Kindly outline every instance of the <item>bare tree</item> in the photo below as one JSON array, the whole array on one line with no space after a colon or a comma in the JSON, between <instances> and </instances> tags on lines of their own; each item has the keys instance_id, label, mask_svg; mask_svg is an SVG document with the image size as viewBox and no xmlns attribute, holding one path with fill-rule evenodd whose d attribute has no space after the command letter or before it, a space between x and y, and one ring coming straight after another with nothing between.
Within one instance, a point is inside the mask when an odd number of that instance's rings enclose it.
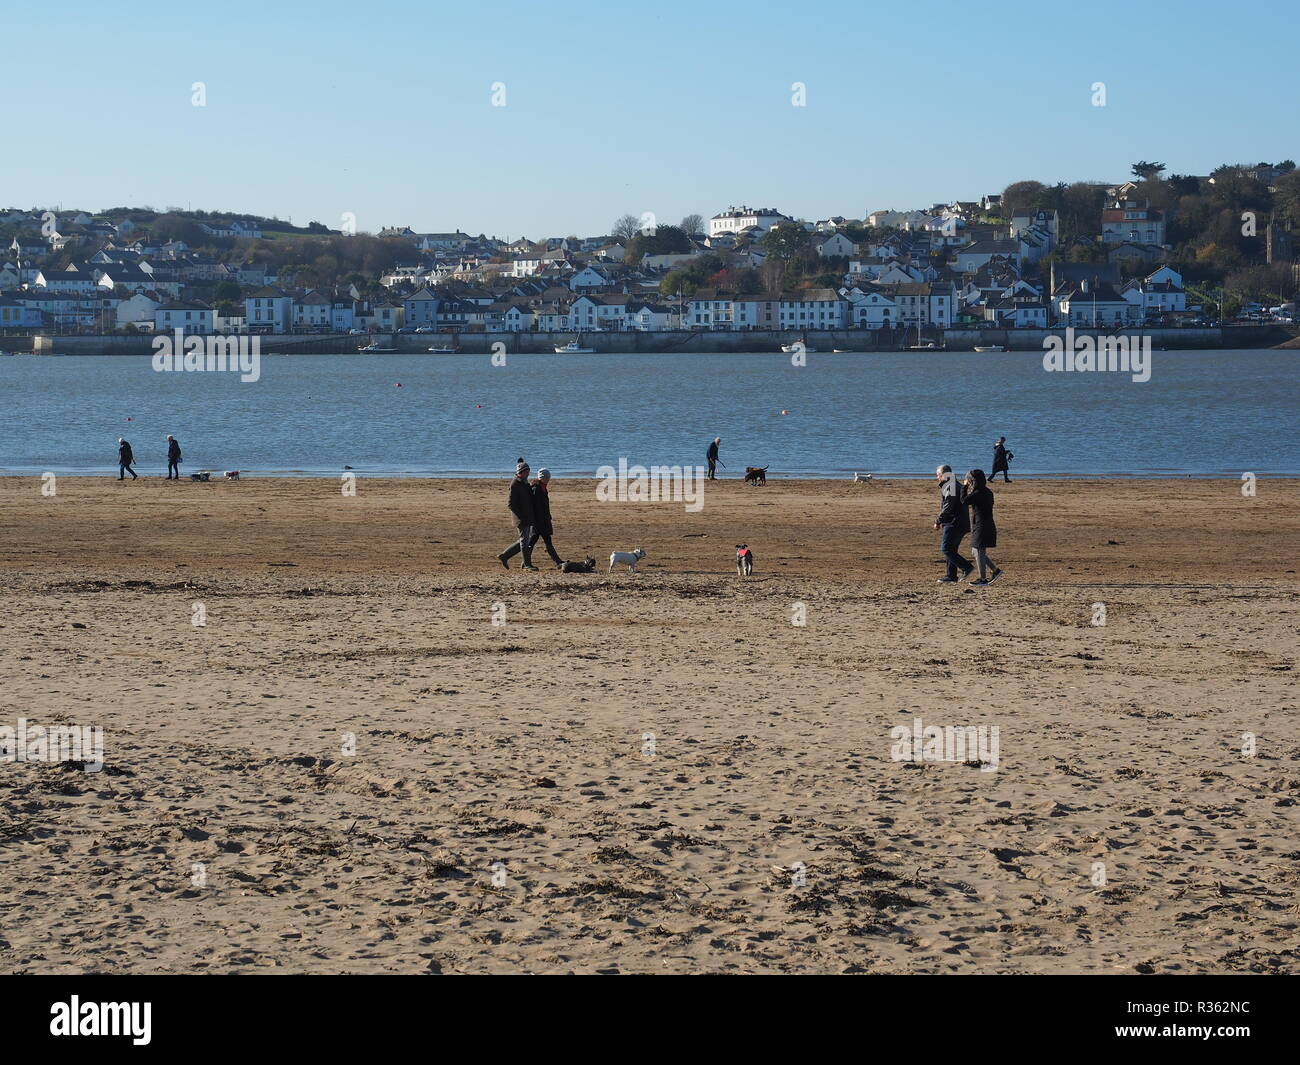
<instances>
[{"instance_id":1,"label":"bare tree","mask_svg":"<svg viewBox=\"0 0 1300 1065\"><path fill-rule=\"evenodd\" d=\"M704 233L704 220L702 216L698 214L689 214L684 216L680 223L680 228L689 236L693 236Z\"/></svg>"},{"instance_id":2,"label":"bare tree","mask_svg":"<svg viewBox=\"0 0 1300 1065\"><path fill-rule=\"evenodd\" d=\"M638 234L641 228L641 221L638 216L631 214L625 214L616 221L612 229L612 235L625 242Z\"/></svg>"}]
</instances>

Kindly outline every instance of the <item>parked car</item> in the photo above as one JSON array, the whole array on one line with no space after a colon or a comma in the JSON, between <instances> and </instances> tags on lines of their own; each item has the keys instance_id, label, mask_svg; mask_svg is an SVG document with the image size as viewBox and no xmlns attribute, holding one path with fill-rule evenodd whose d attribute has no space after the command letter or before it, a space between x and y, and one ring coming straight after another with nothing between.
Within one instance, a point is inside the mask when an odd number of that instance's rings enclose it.
<instances>
[{"instance_id":1,"label":"parked car","mask_svg":"<svg viewBox=\"0 0 1300 1065\"><path fill-rule=\"evenodd\" d=\"M412 326L404 326L399 328L396 332L400 334L413 334L416 332L416 328Z\"/></svg>"},{"instance_id":2,"label":"parked car","mask_svg":"<svg viewBox=\"0 0 1300 1065\"><path fill-rule=\"evenodd\" d=\"M437 332L434 328L427 326L420 326L414 330L416 334L431 334Z\"/></svg>"}]
</instances>

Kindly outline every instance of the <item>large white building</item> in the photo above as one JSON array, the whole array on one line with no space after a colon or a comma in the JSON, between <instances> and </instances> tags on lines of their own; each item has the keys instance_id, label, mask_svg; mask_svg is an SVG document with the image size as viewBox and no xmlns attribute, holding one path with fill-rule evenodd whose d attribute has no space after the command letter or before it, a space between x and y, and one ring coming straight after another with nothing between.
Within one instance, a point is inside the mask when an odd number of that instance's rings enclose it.
<instances>
[{"instance_id":1,"label":"large white building","mask_svg":"<svg viewBox=\"0 0 1300 1065\"><path fill-rule=\"evenodd\" d=\"M738 233L750 227L755 227L765 232L782 222L791 221L789 217L782 214L774 209L766 208L753 209L745 206L737 207L733 206L711 218L709 224L709 237L713 238L723 233Z\"/></svg>"}]
</instances>

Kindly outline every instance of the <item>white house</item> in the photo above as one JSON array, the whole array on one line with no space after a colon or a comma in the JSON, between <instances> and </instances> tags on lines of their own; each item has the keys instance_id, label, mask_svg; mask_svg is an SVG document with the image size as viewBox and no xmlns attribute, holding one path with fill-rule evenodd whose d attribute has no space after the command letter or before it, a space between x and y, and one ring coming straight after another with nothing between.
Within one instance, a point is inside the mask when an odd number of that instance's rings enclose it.
<instances>
[{"instance_id":1,"label":"white house","mask_svg":"<svg viewBox=\"0 0 1300 1065\"><path fill-rule=\"evenodd\" d=\"M123 328L144 323L152 329L155 321L155 313L162 305L161 301L138 291L129 298L121 300L115 308L116 328Z\"/></svg>"},{"instance_id":2,"label":"white house","mask_svg":"<svg viewBox=\"0 0 1300 1065\"><path fill-rule=\"evenodd\" d=\"M848 301L835 290L827 288L797 293L783 293L779 300L777 329L820 330L845 328L848 317Z\"/></svg>"},{"instance_id":3,"label":"white house","mask_svg":"<svg viewBox=\"0 0 1300 1065\"><path fill-rule=\"evenodd\" d=\"M293 298L276 287L269 286L258 290L244 300L247 327L252 331L261 332L284 333L289 331L293 316Z\"/></svg>"},{"instance_id":4,"label":"white house","mask_svg":"<svg viewBox=\"0 0 1300 1065\"><path fill-rule=\"evenodd\" d=\"M710 218L708 237L714 237L722 233L738 233L753 226L765 233L777 224L793 220L772 208L750 208L746 206L732 207Z\"/></svg>"},{"instance_id":5,"label":"white house","mask_svg":"<svg viewBox=\"0 0 1300 1065\"><path fill-rule=\"evenodd\" d=\"M204 304L194 301L175 301L164 304L157 308L154 319L155 331L159 333L169 333L179 330L188 335L205 335L213 333L213 309Z\"/></svg>"},{"instance_id":6,"label":"white house","mask_svg":"<svg viewBox=\"0 0 1300 1065\"><path fill-rule=\"evenodd\" d=\"M815 243L816 252L821 257L840 257L847 258L856 254L857 249L855 244L842 233L834 233L819 242Z\"/></svg>"},{"instance_id":7,"label":"white house","mask_svg":"<svg viewBox=\"0 0 1300 1065\"><path fill-rule=\"evenodd\" d=\"M907 326L926 325L942 328L950 327L955 316L957 295L955 285L951 282L934 281L919 283L912 282L893 285L883 289L894 301L897 308L896 320Z\"/></svg>"},{"instance_id":8,"label":"white house","mask_svg":"<svg viewBox=\"0 0 1300 1065\"><path fill-rule=\"evenodd\" d=\"M509 306L502 315L502 329L509 332L521 332L531 330L537 317L533 311L523 304L514 303Z\"/></svg>"},{"instance_id":9,"label":"white house","mask_svg":"<svg viewBox=\"0 0 1300 1065\"><path fill-rule=\"evenodd\" d=\"M1083 280L1065 285L1052 299L1056 305L1061 323L1070 326L1083 327L1139 324L1143 321L1144 315L1141 307L1129 302L1108 283Z\"/></svg>"},{"instance_id":10,"label":"white house","mask_svg":"<svg viewBox=\"0 0 1300 1065\"><path fill-rule=\"evenodd\" d=\"M1150 207L1149 202L1127 199L1123 200L1115 199L1103 209L1101 218L1102 242L1107 245L1125 243L1164 245L1165 241L1165 221L1163 212Z\"/></svg>"},{"instance_id":11,"label":"white house","mask_svg":"<svg viewBox=\"0 0 1300 1065\"><path fill-rule=\"evenodd\" d=\"M884 293L877 291L864 292L856 289L848 293L851 310L851 323L854 327L874 330L884 328L893 328L899 321L898 309L894 300Z\"/></svg>"},{"instance_id":12,"label":"white house","mask_svg":"<svg viewBox=\"0 0 1300 1065\"><path fill-rule=\"evenodd\" d=\"M331 299L312 289L292 302L292 319L294 328L310 329L322 332L329 331L330 327Z\"/></svg>"}]
</instances>

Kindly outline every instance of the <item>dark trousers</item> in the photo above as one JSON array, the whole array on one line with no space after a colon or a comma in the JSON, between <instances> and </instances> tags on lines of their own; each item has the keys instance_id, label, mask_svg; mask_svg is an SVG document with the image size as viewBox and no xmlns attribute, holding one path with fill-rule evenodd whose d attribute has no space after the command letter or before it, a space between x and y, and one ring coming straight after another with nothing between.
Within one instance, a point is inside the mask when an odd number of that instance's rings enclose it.
<instances>
[{"instance_id":1,"label":"dark trousers","mask_svg":"<svg viewBox=\"0 0 1300 1065\"><path fill-rule=\"evenodd\" d=\"M179 461L168 461L168 479L172 479L174 474L175 479L179 479Z\"/></svg>"},{"instance_id":2,"label":"dark trousers","mask_svg":"<svg viewBox=\"0 0 1300 1065\"><path fill-rule=\"evenodd\" d=\"M946 576L950 579L956 580L959 569L963 575L970 573L973 567L972 563L960 555L960 548L961 540L966 536L965 531L960 531L952 525L943 527L941 543L941 552L947 561Z\"/></svg>"},{"instance_id":3,"label":"dark trousers","mask_svg":"<svg viewBox=\"0 0 1300 1065\"><path fill-rule=\"evenodd\" d=\"M133 479L137 479L137 475L133 469L132 469L130 464L119 464L119 480L123 480L126 472L130 473Z\"/></svg>"},{"instance_id":4,"label":"dark trousers","mask_svg":"<svg viewBox=\"0 0 1300 1065\"><path fill-rule=\"evenodd\" d=\"M537 540L532 535L532 527L527 525L518 527L519 539L503 552L500 556L502 560L506 560L522 552L524 565L531 565L532 544Z\"/></svg>"},{"instance_id":5,"label":"dark trousers","mask_svg":"<svg viewBox=\"0 0 1300 1065\"><path fill-rule=\"evenodd\" d=\"M708 467L707 479L716 479L716 460L710 459L708 461L707 459Z\"/></svg>"},{"instance_id":6,"label":"dark trousers","mask_svg":"<svg viewBox=\"0 0 1300 1065\"><path fill-rule=\"evenodd\" d=\"M543 541L545 549L550 558L558 567L563 561L558 555L553 546L552 539L552 534L544 534L534 531L530 537L529 546L530 551L537 543L539 538Z\"/></svg>"},{"instance_id":7,"label":"dark trousers","mask_svg":"<svg viewBox=\"0 0 1300 1065\"><path fill-rule=\"evenodd\" d=\"M1008 467L1003 467L993 470L989 478L989 481L995 479L998 472L1003 474L1005 483L1010 483L1009 472Z\"/></svg>"}]
</instances>

